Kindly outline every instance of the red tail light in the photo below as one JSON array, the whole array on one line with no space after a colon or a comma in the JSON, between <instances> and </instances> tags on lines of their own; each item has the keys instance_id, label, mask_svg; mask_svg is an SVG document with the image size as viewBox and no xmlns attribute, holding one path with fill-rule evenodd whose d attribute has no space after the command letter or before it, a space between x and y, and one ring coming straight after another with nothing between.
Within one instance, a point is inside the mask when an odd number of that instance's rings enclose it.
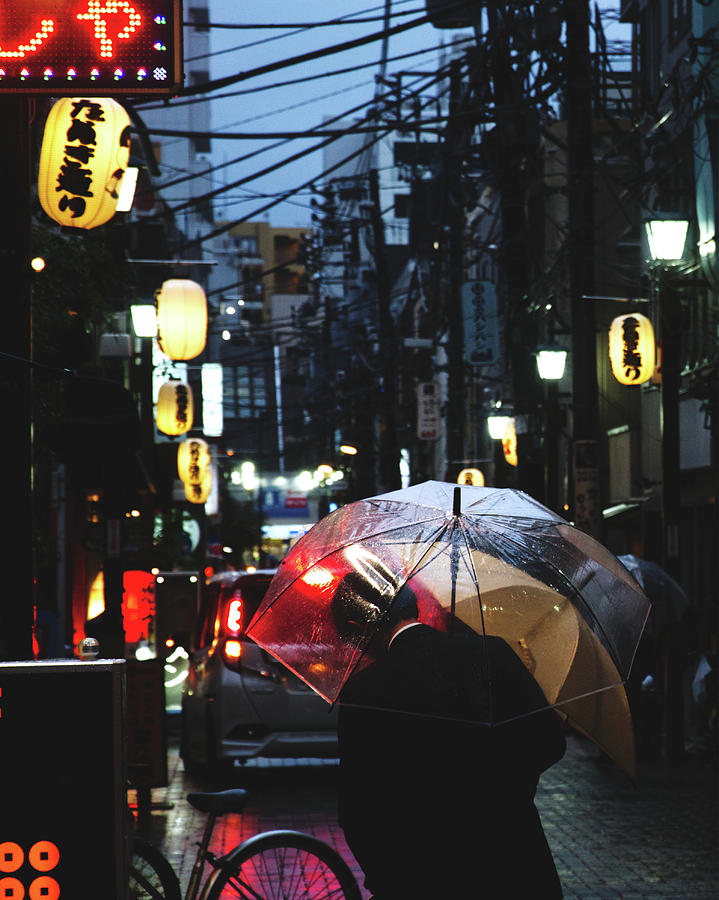
<instances>
[{"instance_id":1,"label":"red tail light","mask_svg":"<svg viewBox=\"0 0 719 900\"><path fill-rule=\"evenodd\" d=\"M229 639L225 641L224 650L224 655L228 661L236 661L240 659L242 648L241 642L239 640Z\"/></svg>"},{"instance_id":2,"label":"red tail light","mask_svg":"<svg viewBox=\"0 0 719 900\"><path fill-rule=\"evenodd\" d=\"M228 632L233 635L239 635L242 629L242 600L237 597L230 601L227 608L226 621L226 627Z\"/></svg>"}]
</instances>

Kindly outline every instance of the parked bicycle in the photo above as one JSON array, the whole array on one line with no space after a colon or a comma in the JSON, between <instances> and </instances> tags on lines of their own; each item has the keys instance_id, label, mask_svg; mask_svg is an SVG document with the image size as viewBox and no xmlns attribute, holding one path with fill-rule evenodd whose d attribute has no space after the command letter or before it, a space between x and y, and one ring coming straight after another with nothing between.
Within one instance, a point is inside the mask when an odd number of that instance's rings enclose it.
<instances>
[{"instance_id":1,"label":"parked bicycle","mask_svg":"<svg viewBox=\"0 0 719 900\"><path fill-rule=\"evenodd\" d=\"M209 848L216 820L227 813L241 813L250 794L242 788L216 792L194 792L187 795L188 802L197 810L208 815L185 896L185 900L297 900L361 900L360 890L350 868L338 852L317 837L292 830L274 830L252 836L222 856L216 856ZM182 900L180 884L174 869L160 851L139 837L134 837L130 870L130 900ZM211 868L203 884L203 873L207 863Z\"/></svg>"}]
</instances>

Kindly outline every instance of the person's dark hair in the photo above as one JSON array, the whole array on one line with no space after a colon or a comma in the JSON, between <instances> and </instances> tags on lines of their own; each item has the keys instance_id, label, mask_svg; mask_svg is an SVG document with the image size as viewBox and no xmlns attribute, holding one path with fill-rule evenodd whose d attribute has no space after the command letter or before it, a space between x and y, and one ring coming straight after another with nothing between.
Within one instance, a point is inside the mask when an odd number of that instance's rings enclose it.
<instances>
[{"instance_id":1,"label":"person's dark hair","mask_svg":"<svg viewBox=\"0 0 719 900\"><path fill-rule=\"evenodd\" d=\"M383 599L379 591L358 572L353 571L343 576L339 583L332 600L332 615L336 626L339 633L347 637L358 636L370 625L379 621L383 613L387 601Z\"/></svg>"},{"instance_id":2,"label":"person's dark hair","mask_svg":"<svg viewBox=\"0 0 719 900\"><path fill-rule=\"evenodd\" d=\"M398 592L392 602L388 612L384 623L387 627L392 628L400 621L417 619L419 618L417 597L413 591L406 583Z\"/></svg>"}]
</instances>

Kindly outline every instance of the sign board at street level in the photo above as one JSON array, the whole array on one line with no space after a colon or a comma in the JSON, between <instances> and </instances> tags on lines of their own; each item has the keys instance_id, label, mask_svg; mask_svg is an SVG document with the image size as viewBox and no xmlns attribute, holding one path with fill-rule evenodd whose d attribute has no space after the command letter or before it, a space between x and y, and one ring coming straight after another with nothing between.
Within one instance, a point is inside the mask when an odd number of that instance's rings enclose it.
<instances>
[{"instance_id":1,"label":"sign board at street level","mask_svg":"<svg viewBox=\"0 0 719 900\"><path fill-rule=\"evenodd\" d=\"M107 96L117 97L150 94L169 95L176 92L182 81L182 21L181 0L34 0L4 0L0 6L0 93Z\"/></svg>"},{"instance_id":2,"label":"sign board at street level","mask_svg":"<svg viewBox=\"0 0 719 900\"><path fill-rule=\"evenodd\" d=\"M126 828L126 781L124 725L124 660L0 662L0 897L71 898L75 900L127 900Z\"/></svg>"}]
</instances>

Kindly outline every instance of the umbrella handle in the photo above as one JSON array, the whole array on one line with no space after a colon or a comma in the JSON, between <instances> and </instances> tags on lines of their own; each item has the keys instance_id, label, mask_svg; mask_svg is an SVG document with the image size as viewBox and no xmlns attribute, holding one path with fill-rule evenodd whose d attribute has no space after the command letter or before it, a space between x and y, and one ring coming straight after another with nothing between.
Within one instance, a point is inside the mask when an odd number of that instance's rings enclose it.
<instances>
[{"instance_id":1,"label":"umbrella handle","mask_svg":"<svg viewBox=\"0 0 719 900\"><path fill-rule=\"evenodd\" d=\"M461 486L455 486L453 494L453 515L458 517L461 513Z\"/></svg>"}]
</instances>

